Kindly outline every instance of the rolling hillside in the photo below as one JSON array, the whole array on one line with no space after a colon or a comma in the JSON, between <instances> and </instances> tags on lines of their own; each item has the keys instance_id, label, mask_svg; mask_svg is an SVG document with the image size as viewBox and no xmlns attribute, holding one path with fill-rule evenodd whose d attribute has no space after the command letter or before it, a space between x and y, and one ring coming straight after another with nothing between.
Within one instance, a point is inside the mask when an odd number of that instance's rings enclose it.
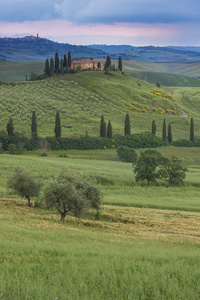
<instances>
[{"instance_id":1,"label":"rolling hillside","mask_svg":"<svg viewBox=\"0 0 200 300\"><path fill-rule=\"evenodd\" d=\"M123 60L123 71L129 76L144 80L151 83L156 84L158 81L161 85L172 86L187 86L192 87L200 86L200 80L192 77L200 77L200 63L150 63L146 63L133 61L129 61ZM31 62L17 63L2 61L0 59L0 81L6 81L10 82L21 81L26 81L26 75L29 79L32 72L39 74L43 74L44 70L44 62ZM118 61L113 59L112 62L117 68ZM104 58L99 60L103 63L105 62Z\"/></svg>"},{"instance_id":2,"label":"rolling hillside","mask_svg":"<svg viewBox=\"0 0 200 300\"><path fill-rule=\"evenodd\" d=\"M162 95L171 95L170 99L162 97L151 91L157 87L144 81L127 76L117 72L106 74L102 72L89 72L83 72L76 74L70 74L63 77L57 76L53 78L40 81L30 82L14 83L1 85L0 94L0 130L5 130L8 119L12 115L15 131L23 132L30 136L30 128L32 111L36 111L38 126L38 131L40 136L54 136L55 117L56 111L59 110L63 127L62 130L62 136L78 135L85 135L86 131L92 136L99 136L100 117L103 113L106 122L111 121L114 134L124 134L124 121L126 113L130 114L132 133L142 132L151 130L151 125L153 118L156 122L157 128L157 135L161 137L162 131L162 124L164 117L172 126L173 138L188 138L189 134L189 117L194 116L195 129L198 129L200 125L199 117L200 113L200 88L182 88L174 87L169 88L161 86ZM69 130L65 126L73 126Z\"/></svg>"}]
</instances>

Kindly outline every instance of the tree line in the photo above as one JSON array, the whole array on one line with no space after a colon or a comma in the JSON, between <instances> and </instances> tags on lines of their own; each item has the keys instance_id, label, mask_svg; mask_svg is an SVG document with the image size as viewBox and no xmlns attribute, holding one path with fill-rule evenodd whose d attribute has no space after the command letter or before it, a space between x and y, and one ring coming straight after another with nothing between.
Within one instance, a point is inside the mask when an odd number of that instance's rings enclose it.
<instances>
[{"instance_id":1,"label":"tree line","mask_svg":"<svg viewBox=\"0 0 200 300\"><path fill-rule=\"evenodd\" d=\"M62 57L60 61L59 56L57 51L55 54L55 59L51 58L49 63L49 59L47 58L45 62L45 70L44 68L45 77L51 77L55 74L60 74L62 75L69 72L71 68L72 60L71 56L70 51L68 51L68 55L65 54L63 58Z\"/></svg>"},{"instance_id":2,"label":"tree line","mask_svg":"<svg viewBox=\"0 0 200 300\"><path fill-rule=\"evenodd\" d=\"M106 122L103 115L101 116L100 123L99 137L91 137L86 130L86 136L82 135L78 138L72 137L66 137L62 138L62 129L59 111L57 111L55 117L54 136L44 138L40 138L38 135L36 113L35 111L32 112L31 129L31 139L19 133L14 133L13 119L10 117L6 126L7 132L7 136L5 131L0 132L0 143L3 151L9 150L11 154L20 154L22 149L31 150L40 148L45 156L48 148L53 150L84 149L84 150L88 149L92 150L106 148L113 148L121 146L127 146L130 148L149 148L158 147L170 144L176 146L189 146L187 147L195 146L200 147L200 141L194 135L194 122L192 117L190 121L190 138L187 140L182 139L173 141L172 136L172 128L170 122L168 125L168 131L165 119L163 120L162 133L162 137L155 136L157 131L155 120L152 121L152 126L151 131L136 134L136 133L131 134L131 127L129 113L126 114L124 122L124 135L118 134L113 135L113 129L110 119L106 125Z\"/></svg>"}]
</instances>

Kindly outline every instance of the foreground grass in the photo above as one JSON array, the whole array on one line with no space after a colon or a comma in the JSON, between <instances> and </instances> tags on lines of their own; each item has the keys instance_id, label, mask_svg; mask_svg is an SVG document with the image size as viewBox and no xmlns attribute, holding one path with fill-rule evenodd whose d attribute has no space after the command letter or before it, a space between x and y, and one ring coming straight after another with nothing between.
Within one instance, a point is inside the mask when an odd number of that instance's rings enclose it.
<instances>
[{"instance_id":1,"label":"foreground grass","mask_svg":"<svg viewBox=\"0 0 200 300\"><path fill-rule=\"evenodd\" d=\"M56 213L39 209L28 209L22 201L0 200L1 209L0 220L1 225L0 240L1 244L0 251L1 264L0 283L0 298L5 299L151 299L198 299L200 294L199 281L199 263L200 259L199 248L199 213L178 213L174 212L133 209L104 206L102 210L102 221L95 221L87 218L78 220L69 216L65 224L60 224Z\"/></svg>"}]
</instances>

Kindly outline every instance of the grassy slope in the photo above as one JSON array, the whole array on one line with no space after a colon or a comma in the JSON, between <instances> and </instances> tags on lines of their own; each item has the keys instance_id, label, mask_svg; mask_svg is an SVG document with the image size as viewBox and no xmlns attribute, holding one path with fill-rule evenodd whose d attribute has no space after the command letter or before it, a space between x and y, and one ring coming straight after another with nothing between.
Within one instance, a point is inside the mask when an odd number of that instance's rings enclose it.
<instances>
[{"instance_id":1,"label":"grassy slope","mask_svg":"<svg viewBox=\"0 0 200 300\"><path fill-rule=\"evenodd\" d=\"M38 129L39 135L44 136L52 136L54 131L55 118L56 110L60 111L61 119L64 126L71 125L72 129L63 128L62 132L62 136L77 134L85 134L87 129L89 135L99 136L99 130L100 118L103 113L106 122L111 119L114 134L119 133L123 134L124 128L124 121L126 113L130 114L132 129L132 133L150 131L152 120L155 119L157 126L157 134L161 137L163 119L165 118L167 122L171 122L173 137L175 139L182 137L188 138L189 132L189 119L181 115L194 116L195 128L200 127L199 118L200 108L199 104L200 98L200 92L199 88L171 88L161 87L162 92L166 94L172 94L174 101L169 100L155 95L151 93L151 89L156 86L143 81L123 75L116 71L110 75L106 75L102 72L82 72L84 73L71 74L62 78L58 77L42 81L18 83L14 85L2 85L0 92L0 130L5 130L9 116L13 116L15 131L24 132L30 135L31 116L34 109L37 115ZM170 111L161 116L158 109ZM136 111L129 110L135 102ZM147 109L146 113L142 113L141 106ZM174 109L178 113L175 115L171 114ZM155 108L155 113L151 110Z\"/></svg>"},{"instance_id":2,"label":"grassy slope","mask_svg":"<svg viewBox=\"0 0 200 300\"><path fill-rule=\"evenodd\" d=\"M3 81L13 82L18 81L25 81L26 79L26 75L30 78L31 71L32 72L39 74L42 74L44 71L44 63L42 62L36 62L18 63L10 62L0 61L0 80Z\"/></svg>"},{"instance_id":3,"label":"grassy slope","mask_svg":"<svg viewBox=\"0 0 200 300\"><path fill-rule=\"evenodd\" d=\"M1 230L0 234L1 242L0 252L1 258L0 289L2 299L79 299L83 300L90 299L148 299L152 300L165 299L198 299L200 291L199 286L199 263L200 259L198 238L199 234L199 214L193 213L180 213L174 212L131 209L115 209L107 207L102 209L102 214L106 221L79 220L69 217L65 224L58 223L58 217L54 212L37 209L28 209L22 201L0 201L0 205L4 214L0 214Z\"/></svg>"},{"instance_id":4,"label":"grassy slope","mask_svg":"<svg viewBox=\"0 0 200 300\"><path fill-rule=\"evenodd\" d=\"M7 195L6 181L17 165L28 169L36 175L38 179L45 181L56 176L62 166L69 167L86 175L110 178L116 183L112 186L106 185L100 186L104 194L104 202L111 205L103 205L101 209L101 221L95 221L92 212L79 220L69 216L64 224L58 223L59 217L57 212L27 207L25 201L0 199L0 255L1 261L0 284L0 294L3 299L98 299L131 299L139 297L141 299L197 299L200 292L198 283L199 279L199 239L200 231L199 216L200 212L199 197L199 188L188 186L181 188L148 187L131 186L133 175L131 164L124 163L117 161L116 150L106 151L68 151L69 159L57 158L58 153L49 153L49 157L27 156L18 156L0 155L0 163L2 167L0 195L6 197L16 198L16 195ZM182 155L190 165L200 165L199 158L199 149L193 148L182 149ZM167 155L173 154L177 155L178 148L165 147L160 150ZM196 173L195 180L200 182L200 174L199 169L191 169ZM162 208L158 209L136 208L140 206ZM188 171L187 181L191 181L191 175ZM116 202L119 206L113 206ZM163 210L168 208L172 210Z\"/></svg>"},{"instance_id":5,"label":"grassy slope","mask_svg":"<svg viewBox=\"0 0 200 300\"><path fill-rule=\"evenodd\" d=\"M199 77L200 75L200 64L199 62L195 63L177 62L156 63L139 62L133 61L123 61L123 66L125 70L129 70L129 71L133 70L144 71L148 71L166 73L176 74L194 77Z\"/></svg>"},{"instance_id":6,"label":"grassy slope","mask_svg":"<svg viewBox=\"0 0 200 300\"><path fill-rule=\"evenodd\" d=\"M199 80L192 78L186 78L189 77L200 77L200 63L171 62L163 63L153 63L139 62L128 60L123 60L123 68L125 72L131 76L146 80L151 83L155 83L159 82L163 85L188 86L199 86ZM6 62L0 60L0 80L4 80L9 82L18 81L24 81L26 76L26 75L30 76L31 72L39 74L43 73L44 67L44 62L32 62L20 63ZM118 61L112 61L117 67ZM168 74L179 75L183 76L171 76ZM100 60L103 64L106 60L101 59Z\"/></svg>"}]
</instances>

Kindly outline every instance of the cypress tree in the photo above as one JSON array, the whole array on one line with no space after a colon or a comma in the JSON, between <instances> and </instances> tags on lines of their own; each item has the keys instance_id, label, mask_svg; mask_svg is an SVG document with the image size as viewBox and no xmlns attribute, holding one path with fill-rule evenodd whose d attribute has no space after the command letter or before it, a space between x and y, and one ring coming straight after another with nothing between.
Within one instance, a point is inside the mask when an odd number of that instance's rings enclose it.
<instances>
[{"instance_id":1,"label":"cypress tree","mask_svg":"<svg viewBox=\"0 0 200 300\"><path fill-rule=\"evenodd\" d=\"M191 118L190 125L190 140L193 144L194 142L194 127L193 118Z\"/></svg>"},{"instance_id":2,"label":"cypress tree","mask_svg":"<svg viewBox=\"0 0 200 300\"><path fill-rule=\"evenodd\" d=\"M32 139L36 139L37 137L37 125L35 111L33 111L32 116L31 132Z\"/></svg>"},{"instance_id":3,"label":"cypress tree","mask_svg":"<svg viewBox=\"0 0 200 300\"><path fill-rule=\"evenodd\" d=\"M54 70L55 66L54 68L54 62L53 58L51 58L50 63L50 76L51 78L54 74Z\"/></svg>"},{"instance_id":4,"label":"cypress tree","mask_svg":"<svg viewBox=\"0 0 200 300\"><path fill-rule=\"evenodd\" d=\"M155 135L156 133L156 124L154 119L152 122L152 134Z\"/></svg>"},{"instance_id":5,"label":"cypress tree","mask_svg":"<svg viewBox=\"0 0 200 300\"><path fill-rule=\"evenodd\" d=\"M169 122L168 129L168 137L167 138L169 143L173 142L172 141L172 135L171 126Z\"/></svg>"},{"instance_id":6,"label":"cypress tree","mask_svg":"<svg viewBox=\"0 0 200 300\"><path fill-rule=\"evenodd\" d=\"M58 75L59 71L59 57L57 52L56 51L55 58L55 73L57 73Z\"/></svg>"},{"instance_id":7,"label":"cypress tree","mask_svg":"<svg viewBox=\"0 0 200 300\"><path fill-rule=\"evenodd\" d=\"M12 117L10 117L7 124L7 128L6 126L7 130L8 136L13 136L14 134L14 130L13 121Z\"/></svg>"},{"instance_id":8,"label":"cypress tree","mask_svg":"<svg viewBox=\"0 0 200 300\"><path fill-rule=\"evenodd\" d=\"M111 64L111 60L109 54L106 59L105 65L105 69L109 68L109 67Z\"/></svg>"},{"instance_id":9,"label":"cypress tree","mask_svg":"<svg viewBox=\"0 0 200 300\"><path fill-rule=\"evenodd\" d=\"M112 126L110 121L109 119L107 130L107 138L113 139L112 138Z\"/></svg>"},{"instance_id":10,"label":"cypress tree","mask_svg":"<svg viewBox=\"0 0 200 300\"><path fill-rule=\"evenodd\" d=\"M124 133L126 135L130 135L131 132L130 127L130 123L129 114L126 114L125 122Z\"/></svg>"},{"instance_id":11,"label":"cypress tree","mask_svg":"<svg viewBox=\"0 0 200 300\"><path fill-rule=\"evenodd\" d=\"M122 63L121 56L119 56L118 64L118 68L121 72L122 70Z\"/></svg>"},{"instance_id":12,"label":"cypress tree","mask_svg":"<svg viewBox=\"0 0 200 300\"><path fill-rule=\"evenodd\" d=\"M50 60L46 59L45 63L45 67L44 74L45 72L45 77L49 77L50 76L50 72L49 61Z\"/></svg>"},{"instance_id":13,"label":"cypress tree","mask_svg":"<svg viewBox=\"0 0 200 300\"><path fill-rule=\"evenodd\" d=\"M55 130L54 128L55 136L56 138L60 138L61 136L61 124L59 112L57 111L56 115L55 124Z\"/></svg>"},{"instance_id":14,"label":"cypress tree","mask_svg":"<svg viewBox=\"0 0 200 300\"><path fill-rule=\"evenodd\" d=\"M68 69L71 69L71 55L69 50L68 55Z\"/></svg>"},{"instance_id":15,"label":"cypress tree","mask_svg":"<svg viewBox=\"0 0 200 300\"><path fill-rule=\"evenodd\" d=\"M163 126L162 135L163 140L166 141L166 123L164 118L163 122Z\"/></svg>"},{"instance_id":16,"label":"cypress tree","mask_svg":"<svg viewBox=\"0 0 200 300\"><path fill-rule=\"evenodd\" d=\"M101 67L101 62L99 61L97 65L97 68L100 69Z\"/></svg>"},{"instance_id":17,"label":"cypress tree","mask_svg":"<svg viewBox=\"0 0 200 300\"><path fill-rule=\"evenodd\" d=\"M63 68L66 68L67 62L67 58L65 53L63 63Z\"/></svg>"},{"instance_id":18,"label":"cypress tree","mask_svg":"<svg viewBox=\"0 0 200 300\"><path fill-rule=\"evenodd\" d=\"M100 131L100 137L106 137L106 124L104 120L104 116L102 114L101 118Z\"/></svg>"}]
</instances>

